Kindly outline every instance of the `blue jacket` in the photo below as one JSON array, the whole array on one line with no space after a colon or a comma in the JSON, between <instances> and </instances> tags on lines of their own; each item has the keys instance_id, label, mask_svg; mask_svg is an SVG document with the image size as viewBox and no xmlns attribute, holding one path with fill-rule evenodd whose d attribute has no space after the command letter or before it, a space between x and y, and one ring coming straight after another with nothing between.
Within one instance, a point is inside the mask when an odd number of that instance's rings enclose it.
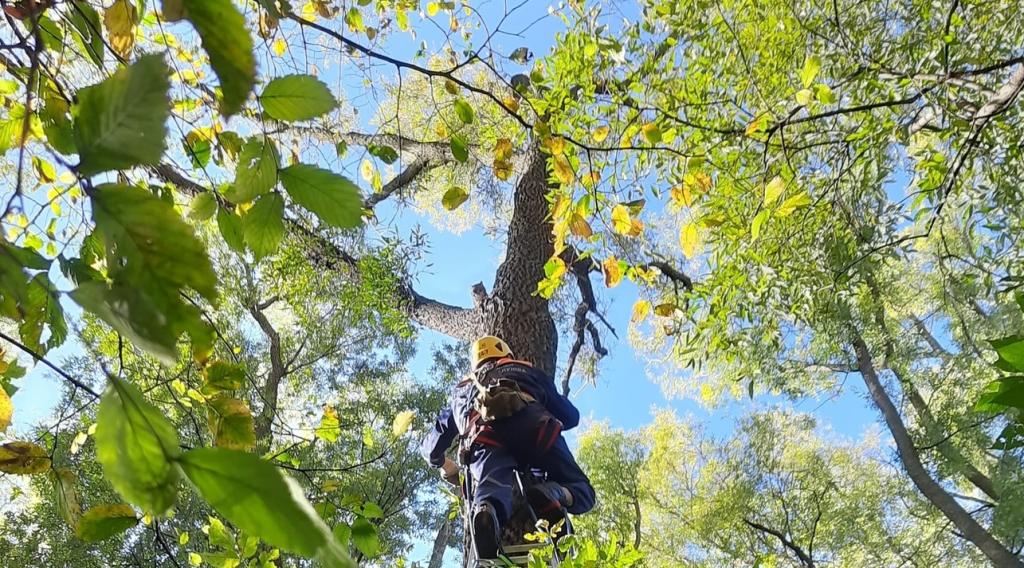
<instances>
[{"instance_id":1,"label":"blue jacket","mask_svg":"<svg viewBox=\"0 0 1024 568\"><path fill-rule=\"evenodd\" d=\"M445 453L457 437L467 435L469 420L477 390L470 377L456 384L449 398L449 406L441 411L432 428L421 443L421 455L434 467L440 467L444 462ZM576 427L579 422L579 411L568 399L557 391L553 378L524 362L507 360L487 371L488 376L498 375L504 378L514 379L522 390L531 395L562 423L563 431Z\"/></svg>"}]
</instances>

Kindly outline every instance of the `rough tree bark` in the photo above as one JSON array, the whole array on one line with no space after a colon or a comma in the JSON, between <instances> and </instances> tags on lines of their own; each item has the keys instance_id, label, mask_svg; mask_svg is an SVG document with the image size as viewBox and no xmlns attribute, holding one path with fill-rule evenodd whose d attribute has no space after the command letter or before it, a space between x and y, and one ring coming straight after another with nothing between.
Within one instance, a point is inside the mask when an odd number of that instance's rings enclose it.
<instances>
[{"instance_id":1,"label":"rough tree bark","mask_svg":"<svg viewBox=\"0 0 1024 568\"><path fill-rule=\"evenodd\" d=\"M432 551L427 568L441 568L444 556L447 549L452 527L453 521L447 518L447 511L445 511L445 518L439 528L434 540Z\"/></svg>"},{"instance_id":2,"label":"rough tree bark","mask_svg":"<svg viewBox=\"0 0 1024 568\"><path fill-rule=\"evenodd\" d=\"M1024 568L1024 563L980 525L926 470L899 412L878 377L870 351L863 339L856 330L851 330L851 342L857 357L858 369L873 401L882 414L883 418L895 441L899 457L909 477L922 494L953 523L965 539L973 543L996 566L1002 568Z\"/></svg>"}]
</instances>

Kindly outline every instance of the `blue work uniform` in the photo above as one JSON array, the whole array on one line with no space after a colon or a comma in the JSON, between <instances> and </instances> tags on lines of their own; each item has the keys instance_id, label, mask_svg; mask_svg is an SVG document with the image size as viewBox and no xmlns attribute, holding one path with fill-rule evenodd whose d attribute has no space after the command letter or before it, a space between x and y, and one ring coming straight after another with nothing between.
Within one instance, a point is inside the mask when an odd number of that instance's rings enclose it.
<instances>
[{"instance_id":1,"label":"blue work uniform","mask_svg":"<svg viewBox=\"0 0 1024 568\"><path fill-rule=\"evenodd\" d=\"M528 363L505 359L486 372L516 381L521 390L536 399L515 415L494 421L481 428L476 422L479 416L473 406L478 391L470 377L455 385L449 401L449 407L441 411L434 425L421 444L421 454L435 468L444 464L445 454L456 438L473 437L465 455L475 487L474 506L486 500L494 506L499 523L504 523L511 514L515 469L527 467L544 471L550 480L566 488L573 496L573 505L567 508L570 513L581 514L593 509L596 497L592 485L573 457L560 431L577 427L580 413L571 402L556 390L553 379Z\"/></svg>"}]
</instances>

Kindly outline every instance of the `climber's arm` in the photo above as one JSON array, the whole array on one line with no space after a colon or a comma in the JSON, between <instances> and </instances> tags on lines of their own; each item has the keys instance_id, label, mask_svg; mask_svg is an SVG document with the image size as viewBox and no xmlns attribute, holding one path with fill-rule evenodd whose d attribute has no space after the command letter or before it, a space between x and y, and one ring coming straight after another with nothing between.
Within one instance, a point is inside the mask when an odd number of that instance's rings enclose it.
<instances>
[{"instance_id":1,"label":"climber's arm","mask_svg":"<svg viewBox=\"0 0 1024 568\"><path fill-rule=\"evenodd\" d=\"M544 392L544 403L548 411L563 424L563 430L568 430L576 427L579 423L580 415L578 410L567 397L558 392L553 379L540 371L536 371L537 375L535 382L540 385Z\"/></svg>"},{"instance_id":2,"label":"climber's arm","mask_svg":"<svg viewBox=\"0 0 1024 568\"><path fill-rule=\"evenodd\" d=\"M434 468L440 468L445 464L446 458L445 453L452 444L458 434L453 412L451 408L444 408L435 421L434 427L427 434L421 444L420 451L425 460Z\"/></svg>"}]
</instances>

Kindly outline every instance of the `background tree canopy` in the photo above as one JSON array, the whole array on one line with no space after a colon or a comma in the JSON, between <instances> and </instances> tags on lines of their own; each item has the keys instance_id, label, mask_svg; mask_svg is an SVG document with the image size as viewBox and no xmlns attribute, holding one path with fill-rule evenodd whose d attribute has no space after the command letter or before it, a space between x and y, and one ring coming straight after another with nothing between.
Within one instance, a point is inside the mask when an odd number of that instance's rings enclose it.
<instances>
[{"instance_id":1,"label":"background tree canopy","mask_svg":"<svg viewBox=\"0 0 1024 568\"><path fill-rule=\"evenodd\" d=\"M0 485L4 501L0 554L12 566L442 566L447 549L462 541L455 501L417 456L417 440L466 368L464 341L497 333L579 400L598 386L625 400L637 392L639 367L604 377L609 351L641 363L666 394L648 425L591 420L575 442L602 498L596 513L581 518L567 566L1021 566L1024 546L1024 309L1021 92L1024 88L1024 27L1015 2L953 0L884 2L755 0L522 3L389 0L0 0L0 158L3 237L0 241ZM866 403L876 424L855 440L834 433L827 424ZM727 429L671 410L682 397L732 418ZM435 254L455 258L459 273L488 276L478 284L430 271ZM807 404L834 398L846 405L833 417ZM39 394L43 375L62 385ZM40 421L18 417L53 407Z\"/></svg>"}]
</instances>

